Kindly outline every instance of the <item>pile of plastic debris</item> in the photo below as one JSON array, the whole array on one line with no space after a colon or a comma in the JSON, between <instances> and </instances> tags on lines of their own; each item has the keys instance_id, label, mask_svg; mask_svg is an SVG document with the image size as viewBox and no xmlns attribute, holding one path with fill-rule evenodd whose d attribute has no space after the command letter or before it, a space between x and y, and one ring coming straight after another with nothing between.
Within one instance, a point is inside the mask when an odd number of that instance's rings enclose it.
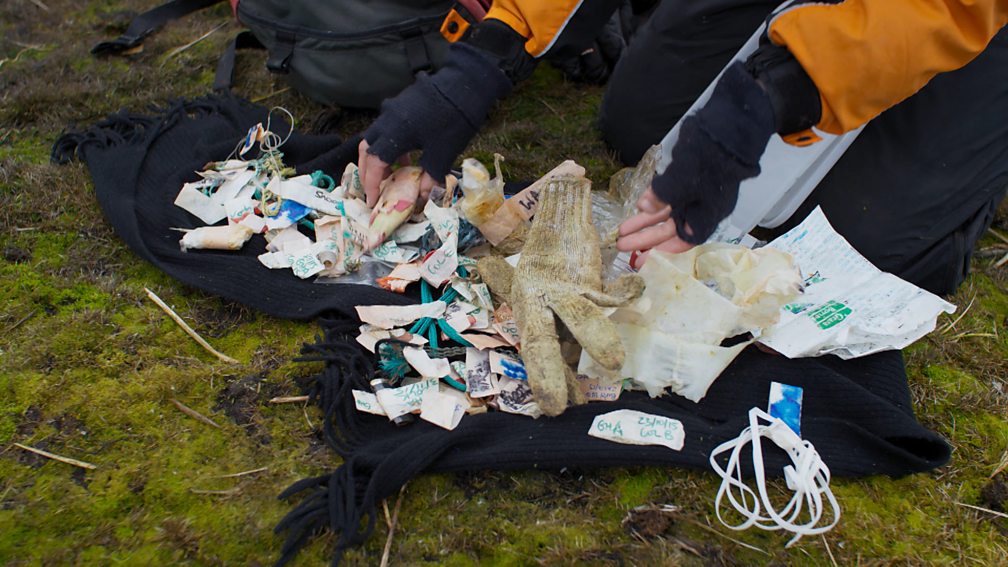
<instances>
[{"instance_id":1,"label":"pile of plastic debris","mask_svg":"<svg viewBox=\"0 0 1008 567\"><path fill-rule=\"evenodd\" d=\"M233 159L208 164L199 181L184 184L174 203L209 225L185 231L180 243L183 250L200 249L238 250L256 234L262 234L267 241L266 252L258 257L261 263L271 269L291 269L297 277L323 276L336 277L358 271L367 262L382 262L392 265L414 261L420 254L419 247L398 245L419 240L430 230L430 223L424 220L408 223L418 198L420 169L413 167L400 168L384 184L382 197L373 210L366 206L356 167L352 164L347 166L338 183L323 171L297 176L283 164L282 139L261 124L255 124L235 151ZM243 159L258 143L259 158Z\"/></svg>"},{"instance_id":2,"label":"pile of plastic debris","mask_svg":"<svg viewBox=\"0 0 1008 567\"><path fill-rule=\"evenodd\" d=\"M260 233L268 244L258 260L269 269L291 269L298 278L319 277L315 281L370 284L401 293L418 284L423 303L409 306L359 306L360 332L357 341L377 355L379 371L371 392L353 391L359 410L386 415L398 425L412 421L411 413L452 430L464 415L493 409L536 417L541 414L533 399L518 349L520 341L512 309L505 303L496 303L475 269L475 258L493 252L520 251L524 233L537 207L539 186L551 177L566 174L584 175L584 169L568 160L512 198L505 198L498 155L494 178L478 160L465 159L460 179L449 175L443 188L436 188L426 203L419 204L420 168L402 166L383 182L380 198L374 209L367 207L355 164L348 164L338 182L324 171L297 176L283 162L282 139L267 126L255 124L228 159L208 164L198 181L184 185L174 202L207 225L182 231L181 249L238 250ZM615 400L621 387L585 383L588 399ZM258 157L245 159L258 144Z\"/></svg>"},{"instance_id":3,"label":"pile of plastic debris","mask_svg":"<svg viewBox=\"0 0 1008 567\"><path fill-rule=\"evenodd\" d=\"M584 177L585 169L567 160L515 196L505 197L499 156L495 156L495 177L477 159L464 159L460 179L450 175L422 206L419 198L420 168L400 167L383 184L380 198L374 209L367 207L355 164L348 164L338 182L324 171L298 176L283 163L283 139L267 126L253 125L228 160L208 164L199 181L185 184L174 202L208 225L185 231L180 243L182 249L237 250L259 233L268 241L259 261L269 269L289 269L300 278L373 285L401 293L418 284L423 304L408 306L358 306L362 323L357 341L377 355L380 371L372 392L354 391L358 410L382 414L399 424L411 421L411 413L450 429L455 427L463 415L493 409L537 417L541 413L528 386L520 354L520 337L511 307L495 299L475 268L475 258L489 254L510 255L515 264L545 182L564 175ZM650 324L641 338L640 316L648 312L671 314L662 304L674 297L666 272L653 267L643 273L652 285L640 301L616 312L629 358L621 373L601 373L583 353L577 383L587 401L615 401L624 388L645 388L657 396L667 387L692 399L699 399L674 382L658 382L657 375L680 376L691 367L682 355L666 361L642 377L631 375L643 345L679 344L668 325ZM602 233L612 233L626 209L623 199L643 191L653 173L653 159L644 159L637 169L613 178L609 198L595 191L592 196L596 228ZM702 378L703 391L732 358L726 356ZM729 328L707 339L705 349L717 351ZM703 309L720 299L710 290L695 307ZM777 264L794 273L794 266L784 260ZM695 355L696 348L669 352ZM245 159L258 146L257 156ZM742 347L725 350L732 355Z\"/></svg>"}]
</instances>

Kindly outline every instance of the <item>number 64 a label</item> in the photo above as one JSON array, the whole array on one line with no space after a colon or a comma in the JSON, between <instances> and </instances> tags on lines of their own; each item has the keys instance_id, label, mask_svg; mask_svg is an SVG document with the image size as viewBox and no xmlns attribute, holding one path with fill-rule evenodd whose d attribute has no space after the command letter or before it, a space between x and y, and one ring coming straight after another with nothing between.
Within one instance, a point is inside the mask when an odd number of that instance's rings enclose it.
<instances>
[{"instance_id":1,"label":"number 64 a label","mask_svg":"<svg viewBox=\"0 0 1008 567\"><path fill-rule=\"evenodd\" d=\"M604 414L596 415L588 432L588 435L620 443L640 445L662 445L677 451L682 449L685 436L683 426L680 421L667 417L630 410L618 410Z\"/></svg>"}]
</instances>

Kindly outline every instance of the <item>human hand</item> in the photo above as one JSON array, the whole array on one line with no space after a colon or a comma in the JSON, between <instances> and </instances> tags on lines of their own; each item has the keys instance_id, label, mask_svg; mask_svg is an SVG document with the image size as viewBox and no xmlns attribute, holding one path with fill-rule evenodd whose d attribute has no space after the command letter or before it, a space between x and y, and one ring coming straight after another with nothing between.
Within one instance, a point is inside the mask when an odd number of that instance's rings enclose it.
<instances>
[{"instance_id":1,"label":"human hand","mask_svg":"<svg viewBox=\"0 0 1008 567\"><path fill-rule=\"evenodd\" d=\"M670 217L671 207L660 200L649 187L637 202L638 213L625 220L619 227L619 237L616 243L617 250L631 252L643 251L632 257L632 267L638 269L644 264L651 250L657 250L673 253L685 252L695 246L678 236L677 227Z\"/></svg>"},{"instance_id":2,"label":"human hand","mask_svg":"<svg viewBox=\"0 0 1008 567\"><path fill-rule=\"evenodd\" d=\"M358 148L358 173L361 184L365 192L367 205L372 208L376 205L380 192L381 182L391 174L392 165L383 161L377 156L368 152L369 145L367 141L362 139ZM426 199L437 182L426 170L421 176L419 188L419 196L421 201ZM407 153L398 160L399 166L409 166L411 161Z\"/></svg>"},{"instance_id":3,"label":"human hand","mask_svg":"<svg viewBox=\"0 0 1008 567\"><path fill-rule=\"evenodd\" d=\"M455 159L463 150L485 120L491 106L511 90L511 82L492 57L481 49L462 43L452 44L445 66L433 74L420 73L416 81L395 97L384 101L380 116L365 132L359 151L358 167L368 206L373 206L377 201L380 183L390 172L390 164L408 157L409 152L420 150L419 166L426 172L421 187L428 193L437 180L443 180Z\"/></svg>"},{"instance_id":4,"label":"human hand","mask_svg":"<svg viewBox=\"0 0 1008 567\"><path fill-rule=\"evenodd\" d=\"M759 160L775 130L775 115L769 97L753 76L739 62L726 69L707 104L682 122L668 167L654 178L651 186L637 202L639 212L620 225L617 248L624 251L656 249L672 252L681 252L706 241L714 232L721 221L730 215L736 204L740 182L760 174ZM638 258L639 262L645 258L646 254Z\"/></svg>"}]
</instances>

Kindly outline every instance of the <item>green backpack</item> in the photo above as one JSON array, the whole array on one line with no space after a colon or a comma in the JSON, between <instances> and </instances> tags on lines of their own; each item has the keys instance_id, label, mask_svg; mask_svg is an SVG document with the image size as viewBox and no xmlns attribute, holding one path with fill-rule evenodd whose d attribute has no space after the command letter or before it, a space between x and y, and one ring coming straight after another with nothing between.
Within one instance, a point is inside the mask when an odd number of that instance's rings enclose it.
<instances>
[{"instance_id":1,"label":"green backpack","mask_svg":"<svg viewBox=\"0 0 1008 567\"><path fill-rule=\"evenodd\" d=\"M377 108L383 99L393 96L412 82L416 72L437 69L446 55L449 44L439 30L448 15L472 22L483 15L473 16L462 4L444 0L345 0L337 2L282 0L230 0L235 16L247 28L233 40L219 62L214 85L215 91L227 91L231 87L236 49L264 48L269 54L266 66L270 71L284 76L294 89L323 104L355 108ZM174 0L135 17L122 37L95 45L91 52L98 55L129 52L138 48L146 37L171 20L225 0Z\"/></svg>"}]
</instances>

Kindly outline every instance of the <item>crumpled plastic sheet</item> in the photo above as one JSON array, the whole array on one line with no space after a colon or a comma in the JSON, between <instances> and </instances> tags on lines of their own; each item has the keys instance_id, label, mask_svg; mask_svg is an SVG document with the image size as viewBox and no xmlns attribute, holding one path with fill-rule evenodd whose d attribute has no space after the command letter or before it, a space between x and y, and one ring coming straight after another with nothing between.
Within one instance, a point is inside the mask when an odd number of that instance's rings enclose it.
<instances>
[{"instance_id":1,"label":"crumpled plastic sheet","mask_svg":"<svg viewBox=\"0 0 1008 567\"><path fill-rule=\"evenodd\" d=\"M616 309L610 316L617 325L626 353L624 366L618 372L608 372L583 353L577 373L616 381L629 378L634 387L647 390L653 398L661 395L668 389L693 401L701 400L713 382L743 348L753 341L745 340L732 346L720 346L725 339L748 333L758 336L762 329L774 324L779 317L779 309L800 294L802 279L791 255L772 249L751 250L738 245L711 242L679 255L656 252L651 254L640 272L647 285L641 297L627 306Z\"/></svg>"}]
</instances>

